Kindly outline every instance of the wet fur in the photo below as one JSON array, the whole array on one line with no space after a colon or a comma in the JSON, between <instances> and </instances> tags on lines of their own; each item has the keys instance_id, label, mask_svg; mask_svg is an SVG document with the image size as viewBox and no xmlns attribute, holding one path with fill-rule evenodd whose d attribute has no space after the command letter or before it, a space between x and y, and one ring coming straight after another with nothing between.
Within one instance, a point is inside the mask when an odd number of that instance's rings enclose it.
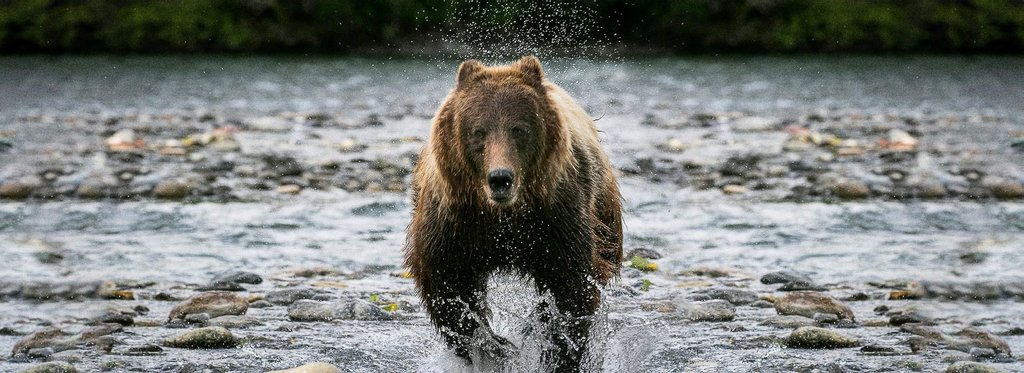
<instances>
[{"instance_id":1,"label":"wet fur","mask_svg":"<svg viewBox=\"0 0 1024 373\"><path fill-rule=\"evenodd\" d=\"M469 358L469 345L474 338L503 340L489 333L485 300L486 282L490 274L500 270L518 272L533 277L539 293L550 292L560 315L549 319L554 348L544 358L559 371L577 371L587 344L590 320L600 303L600 287L617 275L622 259L621 197L610 164L601 149L593 121L566 92L543 77L539 61L530 55L509 66L487 67L473 60L460 65L456 86L439 109L432 124L431 135L414 171L412 193L413 219L408 229L405 265L410 269L430 318L452 348L461 356ZM468 144L467 127L484 119L471 116L489 115L490 120L521 116L534 119L527 144L515 148L481 152ZM500 207L488 200L481 163L494 161L495 154L506 154L513 160L519 187L514 204ZM491 148L507 145L490 141Z\"/></svg>"}]
</instances>

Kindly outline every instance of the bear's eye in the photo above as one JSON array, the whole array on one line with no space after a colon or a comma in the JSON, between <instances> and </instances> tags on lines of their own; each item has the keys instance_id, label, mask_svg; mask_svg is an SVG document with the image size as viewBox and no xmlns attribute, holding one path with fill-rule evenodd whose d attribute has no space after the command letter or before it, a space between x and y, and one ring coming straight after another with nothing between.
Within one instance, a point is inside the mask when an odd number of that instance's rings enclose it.
<instances>
[{"instance_id":1,"label":"bear's eye","mask_svg":"<svg viewBox=\"0 0 1024 373\"><path fill-rule=\"evenodd\" d=\"M481 139L485 137L486 136L486 132L485 130L481 128L477 128L472 131L472 136L477 139Z\"/></svg>"},{"instance_id":2,"label":"bear's eye","mask_svg":"<svg viewBox=\"0 0 1024 373\"><path fill-rule=\"evenodd\" d=\"M527 130L525 127L521 126L515 126L510 129L510 130L513 135L518 137L523 136L527 134Z\"/></svg>"}]
</instances>

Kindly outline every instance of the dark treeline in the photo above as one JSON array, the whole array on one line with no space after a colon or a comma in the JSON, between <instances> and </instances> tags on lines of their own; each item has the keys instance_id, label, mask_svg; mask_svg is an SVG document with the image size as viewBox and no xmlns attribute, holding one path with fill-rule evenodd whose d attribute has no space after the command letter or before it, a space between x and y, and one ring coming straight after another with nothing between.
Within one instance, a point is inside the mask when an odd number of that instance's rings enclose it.
<instances>
[{"instance_id":1,"label":"dark treeline","mask_svg":"<svg viewBox=\"0 0 1024 373\"><path fill-rule=\"evenodd\" d=\"M445 35L458 35L468 27L479 33L499 30L492 38L498 39L508 31L540 35L555 22L558 30L574 23L584 25L572 39L582 44L598 39L609 44L683 52L802 52L825 51L866 52L963 52L1014 53L1024 51L1024 1L1018 0L609 0L546 1L514 0L493 1L429 0L0 0L0 52L350 52L371 49L385 49L421 42L441 44L437 40L456 41ZM476 35L466 43L487 41L487 36Z\"/></svg>"}]
</instances>

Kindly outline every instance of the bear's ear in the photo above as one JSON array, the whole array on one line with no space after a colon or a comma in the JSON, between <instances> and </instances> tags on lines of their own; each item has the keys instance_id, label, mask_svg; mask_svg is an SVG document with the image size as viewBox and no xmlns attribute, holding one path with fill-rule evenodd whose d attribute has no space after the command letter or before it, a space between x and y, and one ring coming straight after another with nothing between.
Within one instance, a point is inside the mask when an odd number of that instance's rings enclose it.
<instances>
[{"instance_id":1,"label":"bear's ear","mask_svg":"<svg viewBox=\"0 0 1024 373\"><path fill-rule=\"evenodd\" d=\"M528 55L523 57L515 63L515 67L525 75L530 82L540 85L544 77L540 61L534 55Z\"/></svg>"},{"instance_id":2,"label":"bear's ear","mask_svg":"<svg viewBox=\"0 0 1024 373\"><path fill-rule=\"evenodd\" d=\"M466 60L460 64L457 75L457 88L466 88L475 78L484 69L484 65L480 62L476 60Z\"/></svg>"}]
</instances>

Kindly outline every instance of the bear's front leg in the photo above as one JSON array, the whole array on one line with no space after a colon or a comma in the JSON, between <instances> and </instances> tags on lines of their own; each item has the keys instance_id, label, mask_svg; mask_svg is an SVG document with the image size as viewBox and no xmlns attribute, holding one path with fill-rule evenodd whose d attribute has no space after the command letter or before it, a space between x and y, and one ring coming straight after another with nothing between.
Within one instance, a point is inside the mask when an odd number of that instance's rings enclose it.
<instances>
[{"instance_id":1,"label":"bear's front leg","mask_svg":"<svg viewBox=\"0 0 1024 373\"><path fill-rule=\"evenodd\" d=\"M449 270L435 270L428 276L419 279L423 303L432 321L443 337L448 346L454 350L456 354L468 360L472 360L471 352L474 346L479 347L482 352L493 358L502 358L510 354L514 346L503 338L493 333L487 320L488 314L486 310L486 285L484 277L468 271L453 271Z\"/></svg>"},{"instance_id":2,"label":"bear's front leg","mask_svg":"<svg viewBox=\"0 0 1024 373\"><path fill-rule=\"evenodd\" d=\"M556 372L579 372L588 347L590 330L592 323L592 318L599 305L600 291L595 283L584 277L568 279L560 275L553 278L543 278L538 280L539 290L544 291L550 291L557 309L557 313L551 314L549 310L542 311L542 321L547 323L553 348L544 352L544 362ZM547 308L547 304L542 304L541 309Z\"/></svg>"}]
</instances>

